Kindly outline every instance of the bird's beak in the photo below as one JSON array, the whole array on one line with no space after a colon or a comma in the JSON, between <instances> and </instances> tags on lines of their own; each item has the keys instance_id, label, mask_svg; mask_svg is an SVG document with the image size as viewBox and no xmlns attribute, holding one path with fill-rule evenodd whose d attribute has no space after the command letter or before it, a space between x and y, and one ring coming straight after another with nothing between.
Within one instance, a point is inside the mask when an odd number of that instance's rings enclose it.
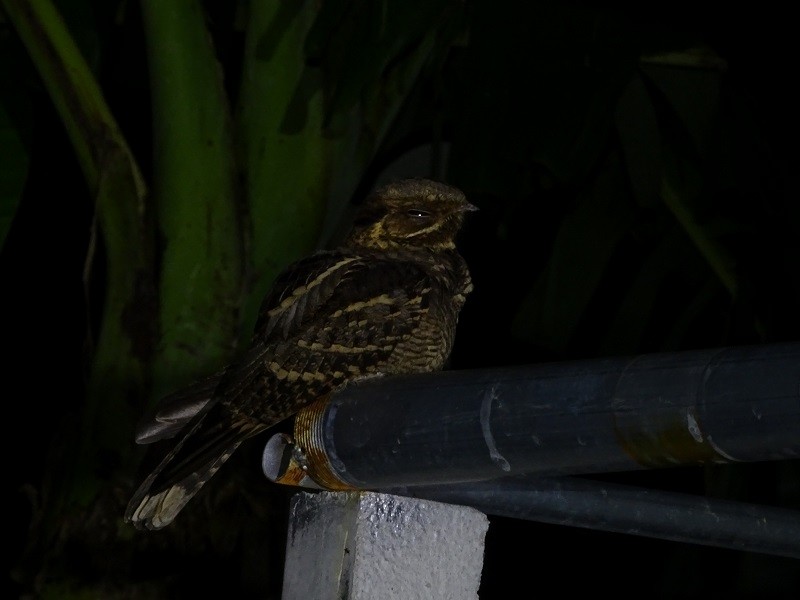
<instances>
[{"instance_id":1,"label":"bird's beak","mask_svg":"<svg viewBox=\"0 0 800 600\"><path fill-rule=\"evenodd\" d=\"M479 208L472 204L466 201L462 207L462 211L465 212L474 212L479 210Z\"/></svg>"}]
</instances>

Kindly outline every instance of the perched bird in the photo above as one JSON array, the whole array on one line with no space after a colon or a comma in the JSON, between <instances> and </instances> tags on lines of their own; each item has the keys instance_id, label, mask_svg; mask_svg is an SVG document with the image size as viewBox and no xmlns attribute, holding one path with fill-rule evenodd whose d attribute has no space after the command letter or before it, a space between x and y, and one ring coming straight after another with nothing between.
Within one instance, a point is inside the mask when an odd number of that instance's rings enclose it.
<instances>
[{"instance_id":1,"label":"perched bird","mask_svg":"<svg viewBox=\"0 0 800 600\"><path fill-rule=\"evenodd\" d=\"M155 415L139 427L136 443L146 444L171 437L177 441L135 492L125 512L125 519L140 528L157 529L167 526L243 441L294 415L302 408L342 387L347 382L368 376L426 372L442 369L452 349L458 314L472 285L467 266L453 243L467 211L476 210L457 188L425 179L407 179L376 189L359 209L349 234L339 248L318 252L289 266L278 278L263 301L249 348L237 361L213 375L162 400Z\"/></svg>"}]
</instances>

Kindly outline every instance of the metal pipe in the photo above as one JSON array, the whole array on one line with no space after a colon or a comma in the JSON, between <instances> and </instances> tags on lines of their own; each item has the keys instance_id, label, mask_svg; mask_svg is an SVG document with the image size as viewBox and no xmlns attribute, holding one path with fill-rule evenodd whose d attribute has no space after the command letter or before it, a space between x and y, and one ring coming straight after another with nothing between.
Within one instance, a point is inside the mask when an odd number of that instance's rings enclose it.
<instances>
[{"instance_id":1,"label":"metal pipe","mask_svg":"<svg viewBox=\"0 0 800 600\"><path fill-rule=\"evenodd\" d=\"M546 478L503 478L495 481L406 488L387 490L391 493L473 507L487 514L654 538L800 559L800 511L640 488L572 477Z\"/></svg>"},{"instance_id":2,"label":"metal pipe","mask_svg":"<svg viewBox=\"0 0 800 600\"><path fill-rule=\"evenodd\" d=\"M325 488L334 480L343 488L371 489L488 480L517 475L586 474L684 465L786 459L800 457L800 344L776 344L557 363L508 368L371 379L348 386L325 404L318 404L299 421L300 467ZM322 482L314 473L324 473Z\"/></svg>"}]
</instances>

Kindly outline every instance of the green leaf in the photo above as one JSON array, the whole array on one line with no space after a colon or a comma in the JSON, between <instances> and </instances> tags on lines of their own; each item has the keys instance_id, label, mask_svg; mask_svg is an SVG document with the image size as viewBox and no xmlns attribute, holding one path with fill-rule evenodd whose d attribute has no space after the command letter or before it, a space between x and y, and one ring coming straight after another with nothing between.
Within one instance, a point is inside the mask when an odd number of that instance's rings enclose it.
<instances>
[{"instance_id":1,"label":"green leaf","mask_svg":"<svg viewBox=\"0 0 800 600\"><path fill-rule=\"evenodd\" d=\"M94 202L105 252L107 271L103 312L91 368L80 427L72 431L75 454L64 455L64 465L49 476L55 489L52 503L47 506L47 518L54 524L64 504L70 502L88 503L103 485L101 470L108 467L108 462L124 462L132 457L131 428L138 415L137 404L147 393L149 349L153 338L154 313L150 310L154 293L152 284L153 250L152 230L147 227L145 209L146 188L137 164L104 98L100 88L59 13L49 0L2 0L2 4L38 72L55 108L63 122L92 196L77 201Z\"/></svg>"},{"instance_id":2,"label":"green leaf","mask_svg":"<svg viewBox=\"0 0 800 600\"><path fill-rule=\"evenodd\" d=\"M641 76L636 75L629 82L620 96L615 112L615 127L621 144L631 190L635 199L642 207L655 207L660 205L660 193L662 177L662 139L656 112Z\"/></svg>"},{"instance_id":3,"label":"green leaf","mask_svg":"<svg viewBox=\"0 0 800 600\"><path fill-rule=\"evenodd\" d=\"M349 3L343 15L331 15L329 10L321 12L308 44L310 60L318 60L324 69L326 102L325 124L336 130L346 125L347 114L362 100L364 91L372 89L393 63L402 62L421 45L430 44L431 36L452 17L450 9L458 4L450 0L410 0L402 3L387 0L369 1L360 0Z\"/></svg>"},{"instance_id":4,"label":"green leaf","mask_svg":"<svg viewBox=\"0 0 800 600\"><path fill-rule=\"evenodd\" d=\"M677 228L672 228L658 240L654 247L642 258L637 257L633 262L639 266L634 276L619 286L625 286L616 308L607 328L605 337L598 351L599 355L611 356L641 352L645 334L651 325L654 317L664 313L658 311L658 302L670 277L689 260L691 249Z\"/></svg>"},{"instance_id":5,"label":"green leaf","mask_svg":"<svg viewBox=\"0 0 800 600\"><path fill-rule=\"evenodd\" d=\"M354 2L344 15L331 8L347 3L305 3L299 12L292 3L251 3L245 45L243 76L236 116L238 149L253 236L250 248L253 267L253 287L245 304L242 337L249 336L261 299L276 275L289 263L321 245L321 232L331 231L375 155L434 48L435 29L421 36L422 24L415 18L381 25L380 10L394 10L382 2L371 5L364 15L353 13ZM380 45L364 53L365 40L380 39ZM402 44L411 37L419 43L408 49ZM353 26L368 38L349 36ZM398 57L399 44L407 51ZM328 126L329 117L334 117L335 126ZM349 56L353 62L342 62Z\"/></svg>"},{"instance_id":6,"label":"green leaf","mask_svg":"<svg viewBox=\"0 0 800 600\"><path fill-rule=\"evenodd\" d=\"M737 296L738 284L732 256L713 234L714 229L725 228L720 222L705 223L702 216L711 201L707 194L708 184L702 158L704 148L708 145L709 123L713 122L717 107L718 84L716 71L709 72L692 69L662 71L656 67L650 67L648 72L657 85L649 84L648 89L658 119L661 135L662 177L659 195L663 202L732 297Z\"/></svg>"},{"instance_id":7,"label":"green leaf","mask_svg":"<svg viewBox=\"0 0 800 600\"><path fill-rule=\"evenodd\" d=\"M531 291L521 304L513 324L514 336L557 352L564 352L573 337L619 243L629 230L633 222L633 212L627 202L619 197L618 169L613 166L596 183L594 188L571 213L565 217L558 230L547 265Z\"/></svg>"},{"instance_id":8,"label":"green leaf","mask_svg":"<svg viewBox=\"0 0 800 600\"><path fill-rule=\"evenodd\" d=\"M491 2L476 2L473 8L469 44L460 61L461 92L453 97L449 106L449 114L454 123L453 167L459 170L462 186L498 193L498 185L509 191L536 187L529 183L533 169L544 170L559 183L578 184L588 177L606 151L614 123L614 111L619 96L635 70L638 57L635 30L622 28L601 11L572 3L527 3L516 6L514 10L500 10Z\"/></svg>"},{"instance_id":9,"label":"green leaf","mask_svg":"<svg viewBox=\"0 0 800 600\"><path fill-rule=\"evenodd\" d=\"M663 351L677 351L685 347L692 331L702 314L714 303L721 291L718 281L712 279L699 286L686 304L680 307L677 315L670 327L668 334L662 345Z\"/></svg>"},{"instance_id":10,"label":"green leaf","mask_svg":"<svg viewBox=\"0 0 800 600\"><path fill-rule=\"evenodd\" d=\"M199 1L163 2L159 0L146 0L141 3L151 83L154 132L154 187L159 228L164 240L159 289L161 334L154 371L156 392L164 392L218 368L233 355L238 332L238 319L242 290L244 242L234 160L231 117L220 69Z\"/></svg>"},{"instance_id":11,"label":"green leaf","mask_svg":"<svg viewBox=\"0 0 800 600\"><path fill-rule=\"evenodd\" d=\"M318 9L310 3L305 3L300 11L291 9L291 3L251 3L247 24L242 82L236 116L237 147L252 235L248 258L254 269L252 287L245 303L241 338L249 337L261 300L278 272L291 262L315 248L324 217L330 187L332 142L324 138L322 131L324 107L320 70L307 65L303 49L305 40Z\"/></svg>"}]
</instances>

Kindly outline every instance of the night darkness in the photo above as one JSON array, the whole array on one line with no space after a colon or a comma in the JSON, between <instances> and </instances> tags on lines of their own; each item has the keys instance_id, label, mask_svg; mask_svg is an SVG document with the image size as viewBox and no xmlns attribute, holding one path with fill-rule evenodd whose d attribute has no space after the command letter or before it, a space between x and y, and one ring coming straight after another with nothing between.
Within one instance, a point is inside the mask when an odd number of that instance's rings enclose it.
<instances>
[{"instance_id":1,"label":"night darkness","mask_svg":"<svg viewBox=\"0 0 800 600\"><path fill-rule=\"evenodd\" d=\"M797 198L798 131L795 34L790 17L758 6L720 11L691 4L660 6L664 14L625 3L490 2L439 0L441 41L415 83L374 156L356 175L352 204L378 183L395 176L435 176L461 188L480 211L470 217L459 242L476 285L463 310L449 369L463 369L800 340L800 203ZM16 596L34 598L56 589L73 598L81 588L98 597L189 597L200 591L247 598L279 597L289 491L267 487L258 469L259 443L244 452L188 515L186 529L153 535L117 530L114 502L124 507L134 477L110 457L98 460L109 491L91 509L55 516L72 536L47 549L40 536L53 472L68 477L59 460L81 419L90 364L105 295L104 256L89 192L66 132L13 27L0 8L0 103L29 156L23 191L0 254L7 436L5 474L11 494L11 573ZM556 589L559 595L607 593L625 597L797 598L800 593L800 568L794 559L491 517L479 597L489 599ZM82 1L57 3L90 64L149 185L153 179L152 118L143 25L137 4ZM800 464L789 461L606 474L609 481L800 509ZM232 106L241 72L243 3L203 2ZM340 39L332 33L309 59L329 82L369 81L369 68L358 61L361 37ZM668 178L713 251L706 255L662 196L662 176ZM386 70L405 60L424 29L410 17L395 27L399 49L383 66ZM650 60L700 49L708 61L687 66ZM365 2L340 0L329 3L353 22ZM94 539L74 523L89 514L99 522ZM0 137L2 179L10 179L12 160ZM90 278L84 281L87 252L95 251ZM735 282L735 294L725 285L726 274ZM339 28L355 36L357 25Z\"/></svg>"}]
</instances>

